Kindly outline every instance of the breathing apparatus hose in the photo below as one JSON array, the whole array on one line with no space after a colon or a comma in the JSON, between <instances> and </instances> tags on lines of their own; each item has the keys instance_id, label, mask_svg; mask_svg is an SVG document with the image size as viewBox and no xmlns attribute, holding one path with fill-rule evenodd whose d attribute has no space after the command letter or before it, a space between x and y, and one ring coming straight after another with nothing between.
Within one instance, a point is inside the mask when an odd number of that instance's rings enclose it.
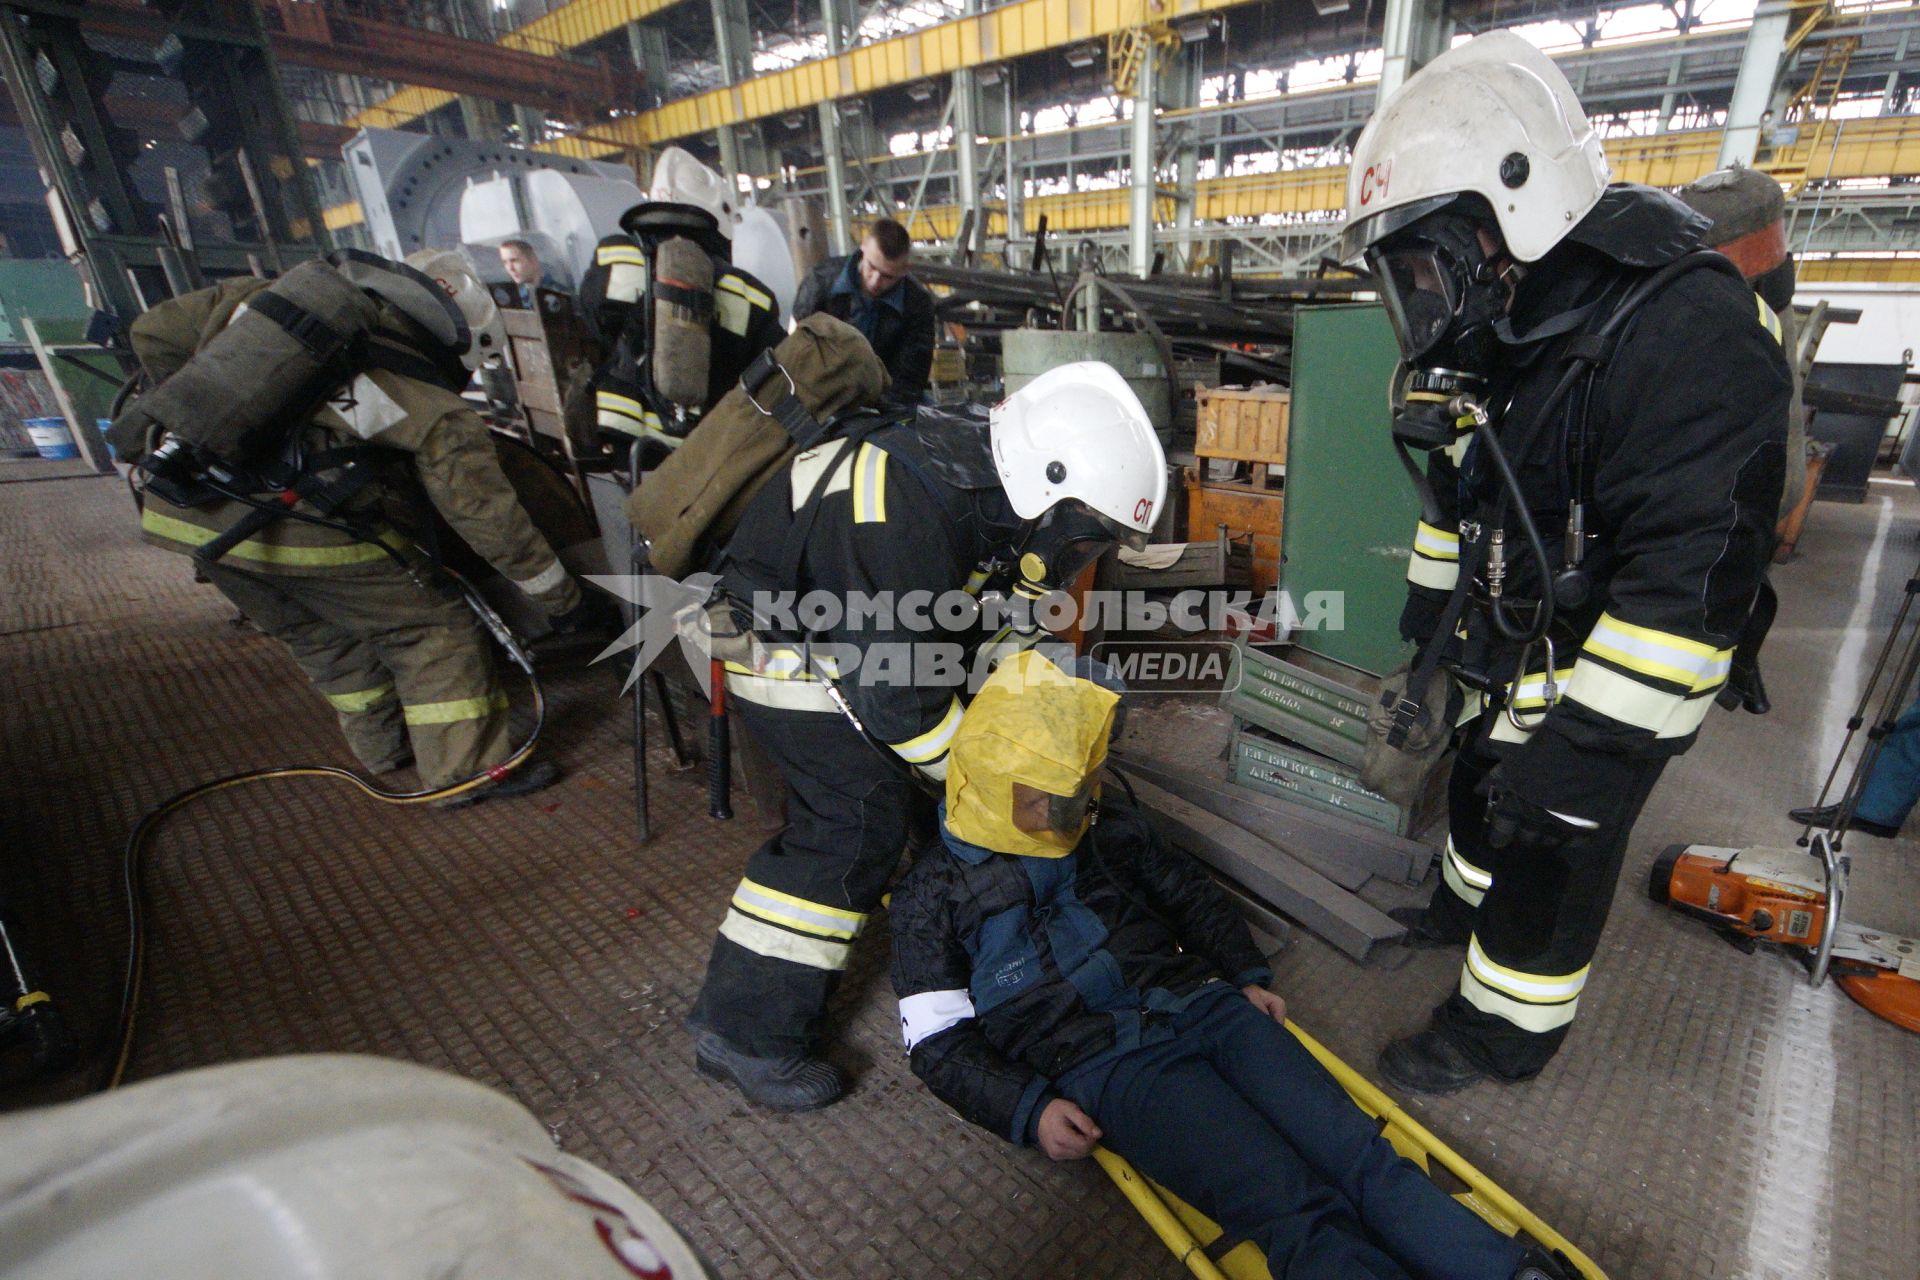
<instances>
[{"instance_id":1,"label":"breathing apparatus hose","mask_svg":"<svg viewBox=\"0 0 1920 1280\"><path fill-rule=\"evenodd\" d=\"M1507 616L1505 599L1498 597L1491 598L1489 611L1496 626L1507 640L1530 645L1546 635L1551 625L1555 606L1552 568L1541 536L1508 459L1496 440L1490 421L1482 409L1474 413L1474 429L1479 442L1493 460L1505 491L1500 504L1502 513L1510 500L1518 515L1529 552L1541 574L1543 588L1530 625L1522 626L1511 622ZM1541 417L1561 400L1573 381L1572 370L1550 396Z\"/></svg>"},{"instance_id":2,"label":"breathing apparatus hose","mask_svg":"<svg viewBox=\"0 0 1920 1280\"><path fill-rule=\"evenodd\" d=\"M103 1070L97 1091L112 1090L123 1082L134 1044L138 1007L143 987L146 938L144 881L149 847L167 818L192 802L215 793L254 782L299 777L331 777L349 784L362 794L385 805L416 806L453 798L502 780L528 761L542 733L546 714L545 696L530 656L500 618L462 577L443 568L458 586L478 618L527 677L533 699L534 723L525 741L502 762L445 786L402 792L385 790L348 769L329 765L278 765L228 775L184 789L147 812L136 824L123 850L122 875L128 918L128 950L122 986L115 1051Z\"/></svg>"}]
</instances>

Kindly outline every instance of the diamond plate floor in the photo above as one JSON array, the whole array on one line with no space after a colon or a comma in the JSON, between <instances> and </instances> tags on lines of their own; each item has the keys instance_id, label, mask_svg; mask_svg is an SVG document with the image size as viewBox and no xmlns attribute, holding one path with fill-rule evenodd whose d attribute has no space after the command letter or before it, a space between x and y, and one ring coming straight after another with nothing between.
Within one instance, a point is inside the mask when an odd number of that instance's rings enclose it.
<instances>
[{"instance_id":1,"label":"diamond plate floor","mask_svg":"<svg viewBox=\"0 0 1920 1280\"><path fill-rule=\"evenodd\" d=\"M184 811L166 827L153 868L149 985L135 1077L269 1053L340 1049L415 1059L506 1089L540 1115L563 1146L624 1178L688 1233L728 1277L1171 1277L1184 1274L1089 1162L1059 1167L962 1124L920 1089L899 1053L881 935L865 946L836 1010L858 1085L846 1103L809 1117L770 1118L693 1073L681 1025L727 894L758 834L748 816L727 826L706 820L701 779L655 766L656 840L643 849L632 840L629 757L610 672L573 668L551 680L550 750L567 777L548 793L447 815L380 807L313 779L226 792ZM1920 1250L1920 1040L1867 1016L1832 989L1811 991L1781 956L1744 956L1645 899L1647 865L1667 842L1782 842L1793 834L1781 810L1809 800L1914 561L1917 502L1909 486L1875 485L1866 506L1819 505L1798 561L1777 572L1783 610L1768 651L1773 716L1714 716L1700 746L1670 771L1641 822L1575 1035L1542 1079L1519 1089L1485 1086L1409 1109L1602 1262L1612 1276L1912 1280ZM119 847L138 814L171 792L213 775L285 760L349 762L328 714L275 644L231 623L232 611L176 557L138 545L124 491L110 479L0 485L0 881L56 994L88 1035L104 1034L125 936L117 889ZM1421 1017L1453 977L1445 957L1424 957L1398 974L1363 970L1306 937L1280 959L1278 983L1300 1021L1357 1066ZM1886 928L1920 932L1920 874L1914 842L1858 840L1853 914ZM1214 709L1172 704L1136 716L1136 734L1174 740L1197 764L1225 740ZM58 1088L0 1103L50 1100Z\"/></svg>"}]
</instances>

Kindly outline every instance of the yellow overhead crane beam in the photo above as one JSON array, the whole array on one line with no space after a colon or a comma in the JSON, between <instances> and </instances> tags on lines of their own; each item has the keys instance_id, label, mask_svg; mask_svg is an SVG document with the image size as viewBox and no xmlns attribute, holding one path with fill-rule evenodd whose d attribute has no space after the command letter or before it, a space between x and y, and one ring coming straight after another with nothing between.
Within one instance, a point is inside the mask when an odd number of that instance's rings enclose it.
<instances>
[{"instance_id":1,"label":"yellow overhead crane beam","mask_svg":"<svg viewBox=\"0 0 1920 1280\"><path fill-rule=\"evenodd\" d=\"M657 144L922 79L1105 38L1117 32L1243 5L1249 0L1014 0L997 8L750 79L742 83L697 94L630 117L595 126L590 132L546 144L544 148L586 159Z\"/></svg>"},{"instance_id":2,"label":"yellow overhead crane beam","mask_svg":"<svg viewBox=\"0 0 1920 1280\"><path fill-rule=\"evenodd\" d=\"M1797 262L1795 276L1801 285L1832 283L1920 283L1920 258L1842 257Z\"/></svg>"},{"instance_id":3,"label":"yellow overhead crane beam","mask_svg":"<svg viewBox=\"0 0 1920 1280\"><path fill-rule=\"evenodd\" d=\"M1793 150L1803 156L1813 180L1920 175L1920 117L1905 115L1811 124ZM1332 214L1344 209L1347 166L1332 165L1204 180L1196 184L1196 223L1277 215ZM1608 140L1605 145L1615 180L1669 188L1685 185L1716 167L1721 131L1695 130ZM1129 225L1130 195L1124 184L1113 189L1029 197L1024 203L1026 231L1036 231L1041 215L1048 217L1049 234L1111 229ZM951 206L924 208L916 236L945 239L956 232L959 218ZM1172 223L1172 198L1164 191L1156 203L1156 222Z\"/></svg>"},{"instance_id":4,"label":"yellow overhead crane beam","mask_svg":"<svg viewBox=\"0 0 1920 1280\"><path fill-rule=\"evenodd\" d=\"M502 36L496 43L505 47L534 52L551 53L580 47L677 4L682 0L571 0L558 8ZM351 127L398 128L456 100L455 94L410 85L356 114L346 122Z\"/></svg>"}]
</instances>

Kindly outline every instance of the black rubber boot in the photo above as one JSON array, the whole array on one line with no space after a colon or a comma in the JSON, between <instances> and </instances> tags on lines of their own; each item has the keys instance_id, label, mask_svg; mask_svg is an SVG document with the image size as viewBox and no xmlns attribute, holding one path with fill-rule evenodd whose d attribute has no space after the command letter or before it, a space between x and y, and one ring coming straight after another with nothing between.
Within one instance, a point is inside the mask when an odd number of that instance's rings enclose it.
<instances>
[{"instance_id":1,"label":"black rubber boot","mask_svg":"<svg viewBox=\"0 0 1920 1280\"><path fill-rule=\"evenodd\" d=\"M531 794L551 786L560 776L558 768L551 760L540 759L521 766L500 781L478 787L449 798L433 802L434 807L447 810L461 809L490 800Z\"/></svg>"},{"instance_id":2,"label":"black rubber boot","mask_svg":"<svg viewBox=\"0 0 1920 1280\"><path fill-rule=\"evenodd\" d=\"M732 1083L752 1102L778 1112L798 1112L822 1108L840 1099L846 1087L842 1072L826 1061L794 1055L778 1058L753 1057L734 1049L712 1031L695 1033L696 1069L703 1075Z\"/></svg>"},{"instance_id":3,"label":"black rubber boot","mask_svg":"<svg viewBox=\"0 0 1920 1280\"><path fill-rule=\"evenodd\" d=\"M1540 1245L1531 1246L1512 1275L1511 1280L1581 1280L1582 1274L1566 1255L1557 1249L1550 1253Z\"/></svg>"},{"instance_id":4,"label":"black rubber boot","mask_svg":"<svg viewBox=\"0 0 1920 1280\"><path fill-rule=\"evenodd\" d=\"M1442 934L1435 926L1430 912L1424 907L1397 907L1388 911L1389 918L1406 927L1406 932L1399 941L1399 945L1414 950L1433 950L1465 947L1466 939L1453 939Z\"/></svg>"},{"instance_id":5,"label":"black rubber boot","mask_svg":"<svg viewBox=\"0 0 1920 1280\"><path fill-rule=\"evenodd\" d=\"M1389 1082L1403 1089L1424 1094L1451 1094L1487 1077L1487 1073L1468 1059L1462 1051L1437 1031L1429 1029L1391 1042L1379 1054L1378 1064L1380 1071Z\"/></svg>"},{"instance_id":6,"label":"black rubber boot","mask_svg":"<svg viewBox=\"0 0 1920 1280\"><path fill-rule=\"evenodd\" d=\"M1840 805L1799 808L1788 811L1792 821L1819 829L1830 829L1838 822ZM1850 821L1848 830L1883 838L1895 838L1901 833L1899 828L1865 819L1856 814Z\"/></svg>"}]
</instances>

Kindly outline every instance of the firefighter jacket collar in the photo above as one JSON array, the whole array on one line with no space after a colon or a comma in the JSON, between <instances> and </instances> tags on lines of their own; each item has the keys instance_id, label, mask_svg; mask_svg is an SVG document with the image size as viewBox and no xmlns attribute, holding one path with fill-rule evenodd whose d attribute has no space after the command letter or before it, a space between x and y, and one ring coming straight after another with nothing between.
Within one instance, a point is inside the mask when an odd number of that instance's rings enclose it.
<instances>
[{"instance_id":1,"label":"firefighter jacket collar","mask_svg":"<svg viewBox=\"0 0 1920 1280\"><path fill-rule=\"evenodd\" d=\"M1615 184L1607 188L1597 205L1566 235L1566 242L1585 246L1629 267L1654 268L1666 265L1703 246L1711 222L1666 191L1635 184Z\"/></svg>"}]
</instances>

